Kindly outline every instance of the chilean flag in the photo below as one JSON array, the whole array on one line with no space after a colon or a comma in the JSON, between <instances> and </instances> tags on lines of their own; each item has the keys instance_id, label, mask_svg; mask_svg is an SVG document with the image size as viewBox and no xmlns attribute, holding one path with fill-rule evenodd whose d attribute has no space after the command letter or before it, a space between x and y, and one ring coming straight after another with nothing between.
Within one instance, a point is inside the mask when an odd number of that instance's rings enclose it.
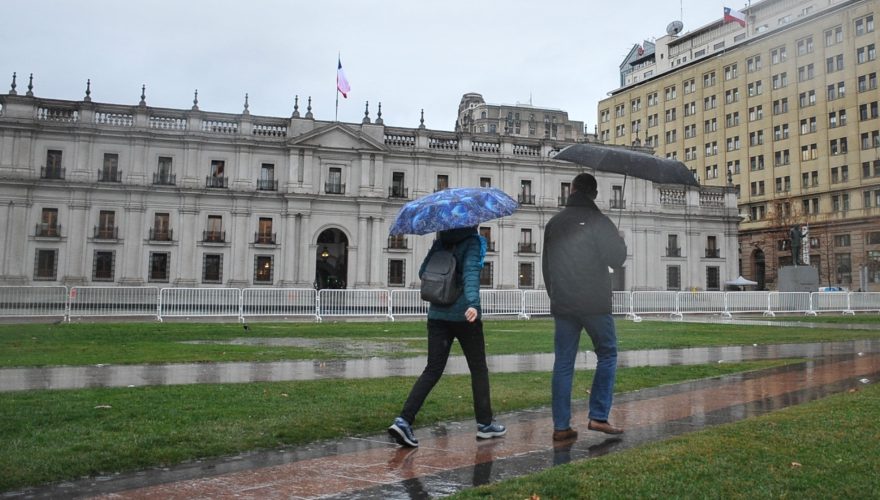
<instances>
[{"instance_id":1,"label":"chilean flag","mask_svg":"<svg viewBox=\"0 0 880 500\"><path fill-rule=\"evenodd\" d=\"M729 7L723 7L724 15L723 19L724 23L735 22L739 24L743 27L747 26L746 25L746 18L745 14L739 11L732 9Z\"/></svg>"},{"instance_id":2,"label":"chilean flag","mask_svg":"<svg viewBox=\"0 0 880 500\"><path fill-rule=\"evenodd\" d=\"M350 91L350 86L347 80L341 64L341 59L338 59L337 78L337 90L342 94L344 98L347 98L347 93L351 92Z\"/></svg>"}]
</instances>

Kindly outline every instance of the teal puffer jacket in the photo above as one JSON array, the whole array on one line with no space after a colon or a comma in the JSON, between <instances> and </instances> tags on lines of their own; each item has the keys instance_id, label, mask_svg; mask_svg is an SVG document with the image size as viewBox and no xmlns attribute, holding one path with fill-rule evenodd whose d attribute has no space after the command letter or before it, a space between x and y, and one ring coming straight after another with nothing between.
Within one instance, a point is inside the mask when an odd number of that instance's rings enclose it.
<instances>
[{"instance_id":1,"label":"teal puffer jacket","mask_svg":"<svg viewBox=\"0 0 880 500\"><path fill-rule=\"evenodd\" d=\"M480 274L486 250L485 240L478 233L475 227L454 229L438 232L438 238L434 242L419 270L419 277L423 273L427 262L433 253L443 248L447 245L456 245L454 251L457 261L457 268L462 279L463 291L455 303L446 306L431 304L428 313L428 319L436 319L450 321L466 322L465 311L472 306L481 314L480 299Z\"/></svg>"}]
</instances>

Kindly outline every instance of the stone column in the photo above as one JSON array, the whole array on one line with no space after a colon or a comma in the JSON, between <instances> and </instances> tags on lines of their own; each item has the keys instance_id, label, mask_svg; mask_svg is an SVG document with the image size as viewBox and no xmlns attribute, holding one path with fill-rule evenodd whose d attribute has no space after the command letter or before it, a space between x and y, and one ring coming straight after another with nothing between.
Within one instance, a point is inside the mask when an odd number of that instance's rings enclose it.
<instances>
[{"instance_id":1,"label":"stone column","mask_svg":"<svg viewBox=\"0 0 880 500\"><path fill-rule=\"evenodd\" d=\"M369 268L371 272L368 280L371 287L378 288L382 288L387 287L387 275L381 274L380 269L387 269L387 263L382 262L384 255L382 251L383 245L386 240L384 237L386 233L380 229L383 227L383 218L373 217L371 221L370 240L371 257L369 261Z\"/></svg>"},{"instance_id":2,"label":"stone column","mask_svg":"<svg viewBox=\"0 0 880 500\"><path fill-rule=\"evenodd\" d=\"M234 287L244 288L248 286L250 282L249 276L253 267L252 262L249 261L248 244L251 240L248 225L248 219L250 215L250 210L246 207L244 208L237 208L232 210L232 229L227 236L232 240L232 245L230 259L229 263L225 266L227 269L231 268L232 277L227 282L227 286Z\"/></svg>"},{"instance_id":3,"label":"stone column","mask_svg":"<svg viewBox=\"0 0 880 500\"><path fill-rule=\"evenodd\" d=\"M300 248L297 233L301 217L301 213L292 213L286 208L281 215L283 222L282 230L283 234L282 243L282 248L279 265L281 272L281 281L280 283L282 287L292 287L296 286L296 273L300 251Z\"/></svg>"},{"instance_id":4,"label":"stone column","mask_svg":"<svg viewBox=\"0 0 880 500\"><path fill-rule=\"evenodd\" d=\"M364 288L368 286L368 275L367 268L369 264L368 258L369 254L368 231L368 217L362 216L358 216L358 227L356 237L357 245L349 247L349 253L356 253L356 261L355 288Z\"/></svg>"},{"instance_id":5,"label":"stone column","mask_svg":"<svg viewBox=\"0 0 880 500\"><path fill-rule=\"evenodd\" d=\"M69 203L68 207L70 211L68 228L65 232L67 237L66 256L59 255L59 259L66 258L66 273L63 279L63 284L70 286L82 285L86 283L90 273L86 263L90 261L90 256L86 254L88 246L88 241L92 234L92 229L89 224L90 203L84 201L77 200Z\"/></svg>"}]
</instances>

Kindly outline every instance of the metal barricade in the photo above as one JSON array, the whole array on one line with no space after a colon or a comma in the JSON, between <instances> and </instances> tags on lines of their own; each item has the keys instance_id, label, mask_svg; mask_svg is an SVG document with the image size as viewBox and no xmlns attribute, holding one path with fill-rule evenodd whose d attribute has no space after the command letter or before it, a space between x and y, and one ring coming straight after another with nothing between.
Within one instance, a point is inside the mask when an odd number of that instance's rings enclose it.
<instances>
[{"instance_id":1,"label":"metal barricade","mask_svg":"<svg viewBox=\"0 0 880 500\"><path fill-rule=\"evenodd\" d=\"M850 292L850 310L862 312L875 311L880 312L880 293L876 292Z\"/></svg>"},{"instance_id":2,"label":"metal barricade","mask_svg":"<svg viewBox=\"0 0 880 500\"><path fill-rule=\"evenodd\" d=\"M710 291L692 292L679 292L677 297L678 311L681 314L721 314L729 317L725 304L725 299L724 292L716 291Z\"/></svg>"},{"instance_id":3,"label":"metal barricade","mask_svg":"<svg viewBox=\"0 0 880 500\"><path fill-rule=\"evenodd\" d=\"M304 316L318 318L317 290L309 288L248 288L242 290L241 299L241 313L243 318L262 317L280 317L284 318Z\"/></svg>"},{"instance_id":4,"label":"metal barricade","mask_svg":"<svg viewBox=\"0 0 880 500\"><path fill-rule=\"evenodd\" d=\"M767 316L770 312L769 291L737 291L733 292L726 292L726 305L728 313L762 313Z\"/></svg>"},{"instance_id":5,"label":"metal barricade","mask_svg":"<svg viewBox=\"0 0 880 500\"><path fill-rule=\"evenodd\" d=\"M115 317L152 316L159 319L159 287L152 287L77 286L70 289L69 296L69 309L68 318L77 317L102 317L106 316Z\"/></svg>"},{"instance_id":6,"label":"metal barricade","mask_svg":"<svg viewBox=\"0 0 880 500\"><path fill-rule=\"evenodd\" d=\"M629 319L634 319L635 316L632 309L632 296L631 292L623 291L612 291L612 314L617 315L626 315Z\"/></svg>"},{"instance_id":7,"label":"metal barricade","mask_svg":"<svg viewBox=\"0 0 880 500\"><path fill-rule=\"evenodd\" d=\"M0 286L0 317L58 317L65 318L67 314L68 298L68 289L64 286L48 286L44 287L24 286Z\"/></svg>"},{"instance_id":8,"label":"metal barricade","mask_svg":"<svg viewBox=\"0 0 880 500\"><path fill-rule=\"evenodd\" d=\"M375 316L383 316L393 320L390 307L390 295L388 290L380 289L365 290L343 289L324 289L319 291L318 298L318 314L319 318L327 316L348 316L352 317Z\"/></svg>"},{"instance_id":9,"label":"metal barricade","mask_svg":"<svg viewBox=\"0 0 880 500\"><path fill-rule=\"evenodd\" d=\"M637 319L639 314L669 314L676 317L681 317L678 307L677 300L678 292L674 291L636 291L632 293L632 310L633 314Z\"/></svg>"},{"instance_id":10,"label":"metal barricade","mask_svg":"<svg viewBox=\"0 0 880 500\"><path fill-rule=\"evenodd\" d=\"M159 313L160 320L165 317L228 317L233 316L241 320L241 290L236 288L164 288L160 290Z\"/></svg>"},{"instance_id":11,"label":"metal barricade","mask_svg":"<svg viewBox=\"0 0 880 500\"><path fill-rule=\"evenodd\" d=\"M550 301L549 296L546 290L526 290L523 294L523 317L528 318L534 315L550 315Z\"/></svg>"},{"instance_id":12,"label":"metal barricade","mask_svg":"<svg viewBox=\"0 0 880 500\"><path fill-rule=\"evenodd\" d=\"M777 313L802 313L809 314L813 313L811 308L809 292L769 292L769 299L770 315L773 316Z\"/></svg>"},{"instance_id":13,"label":"metal barricade","mask_svg":"<svg viewBox=\"0 0 880 500\"><path fill-rule=\"evenodd\" d=\"M855 314L849 305L849 293L843 292L812 292L810 299L812 313L827 312L840 312L846 314Z\"/></svg>"},{"instance_id":14,"label":"metal barricade","mask_svg":"<svg viewBox=\"0 0 880 500\"><path fill-rule=\"evenodd\" d=\"M480 290L480 297L482 316L503 315L515 315L521 318L524 316L523 311L523 290Z\"/></svg>"},{"instance_id":15,"label":"metal barricade","mask_svg":"<svg viewBox=\"0 0 880 500\"><path fill-rule=\"evenodd\" d=\"M394 289L390 291L391 309L391 314L392 318L398 316L426 316L428 312L429 302L422 300L420 290L414 289Z\"/></svg>"}]
</instances>

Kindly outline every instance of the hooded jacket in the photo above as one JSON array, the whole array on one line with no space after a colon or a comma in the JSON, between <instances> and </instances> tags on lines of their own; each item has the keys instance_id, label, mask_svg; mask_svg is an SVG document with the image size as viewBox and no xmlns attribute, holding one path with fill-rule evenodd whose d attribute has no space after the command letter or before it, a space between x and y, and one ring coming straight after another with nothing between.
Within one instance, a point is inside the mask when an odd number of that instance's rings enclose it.
<instances>
[{"instance_id":1,"label":"hooded jacket","mask_svg":"<svg viewBox=\"0 0 880 500\"><path fill-rule=\"evenodd\" d=\"M457 271L461 277L462 293L452 305L443 305L431 304L428 313L428 319L437 319L449 321L466 321L465 312L468 308L473 307L480 313L480 273L486 251L486 242L477 232L476 227L470 227L440 231L419 270L419 277L423 273L426 265L433 253L446 247L455 245L454 254L457 261Z\"/></svg>"},{"instance_id":2,"label":"hooded jacket","mask_svg":"<svg viewBox=\"0 0 880 500\"><path fill-rule=\"evenodd\" d=\"M603 314L612 312L612 282L608 267L620 268L626 260L627 246L612 221L602 213L587 193L573 192L566 206L562 211L550 219L545 227L542 266L544 280L551 303L551 312L554 316L575 317L585 314Z\"/></svg>"}]
</instances>

